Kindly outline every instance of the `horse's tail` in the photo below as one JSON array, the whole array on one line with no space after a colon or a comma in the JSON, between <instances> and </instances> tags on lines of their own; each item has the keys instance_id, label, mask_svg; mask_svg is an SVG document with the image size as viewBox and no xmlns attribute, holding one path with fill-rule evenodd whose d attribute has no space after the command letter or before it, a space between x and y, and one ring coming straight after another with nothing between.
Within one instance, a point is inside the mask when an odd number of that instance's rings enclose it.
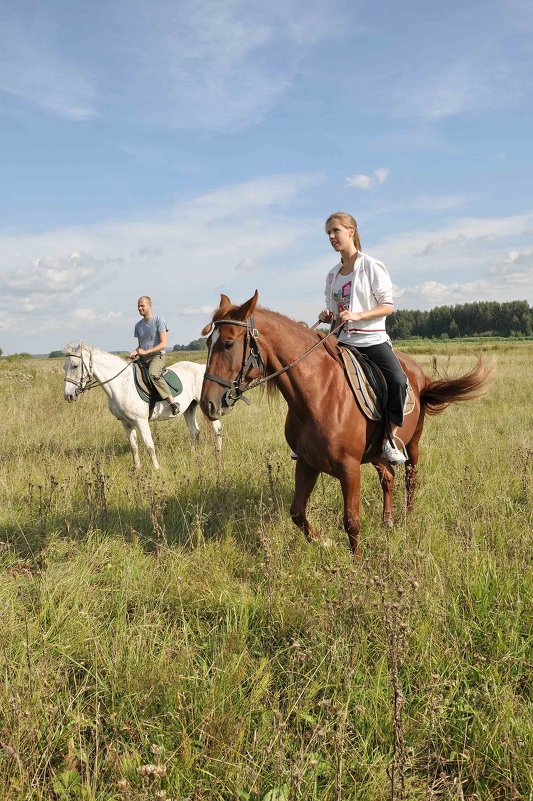
<instances>
[{"instance_id":1,"label":"horse's tail","mask_svg":"<svg viewBox=\"0 0 533 801\"><path fill-rule=\"evenodd\" d=\"M484 396L487 392L495 374L496 366L494 361L486 366L480 356L477 366L471 372L456 378L432 380L426 376L426 381L420 396L421 404L426 414L431 415L441 414L451 403L472 400Z\"/></svg>"}]
</instances>

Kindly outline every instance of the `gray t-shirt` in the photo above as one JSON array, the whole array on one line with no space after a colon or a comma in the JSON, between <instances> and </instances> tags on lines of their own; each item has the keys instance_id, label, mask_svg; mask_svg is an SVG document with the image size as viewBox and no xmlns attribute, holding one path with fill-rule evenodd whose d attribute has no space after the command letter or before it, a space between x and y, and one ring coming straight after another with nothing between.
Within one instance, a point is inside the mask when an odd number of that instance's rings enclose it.
<instances>
[{"instance_id":1,"label":"gray t-shirt","mask_svg":"<svg viewBox=\"0 0 533 801\"><path fill-rule=\"evenodd\" d=\"M134 335L138 340L139 346L143 349L150 349L161 342L160 332L169 330L164 319L157 315L153 315L152 319L148 321L143 318L135 324ZM165 353L164 349L161 353Z\"/></svg>"}]
</instances>

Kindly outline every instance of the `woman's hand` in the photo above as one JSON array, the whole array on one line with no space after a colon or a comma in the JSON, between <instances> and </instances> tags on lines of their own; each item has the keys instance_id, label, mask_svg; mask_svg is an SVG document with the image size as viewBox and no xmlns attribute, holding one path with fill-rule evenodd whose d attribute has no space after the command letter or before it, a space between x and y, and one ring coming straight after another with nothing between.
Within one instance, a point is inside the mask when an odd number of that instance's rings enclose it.
<instances>
[{"instance_id":1,"label":"woman's hand","mask_svg":"<svg viewBox=\"0 0 533 801\"><path fill-rule=\"evenodd\" d=\"M351 321L358 321L364 319L361 312L351 312L347 309L341 311L339 315L339 319L344 322Z\"/></svg>"},{"instance_id":2,"label":"woman's hand","mask_svg":"<svg viewBox=\"0 0 533 801\"><path fill-rule=\"evenodd\" d=\"M327 310L322 310L318 316L319 320L324 323L328 323L332 321L333 317L333 313L331 311Z\"/></svg>"}]
</instances>

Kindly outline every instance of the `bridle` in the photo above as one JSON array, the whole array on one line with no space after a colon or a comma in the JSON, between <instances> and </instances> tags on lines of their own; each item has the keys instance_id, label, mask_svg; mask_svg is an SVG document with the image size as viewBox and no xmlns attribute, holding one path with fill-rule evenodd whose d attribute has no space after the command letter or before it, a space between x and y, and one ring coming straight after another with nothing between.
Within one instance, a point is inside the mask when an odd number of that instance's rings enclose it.
<instances>
[{"instance_id":1,"label":"bridle","mask_svg":"<svg viewBox=\"0 0 533 801\"><path fill-rule=\"evenodd\" d=\"M241 368L237 378L231 381L210 373L205 372L205 378L227 388L222 398L222 404L230 408L239 400L244 400L249 406L250 402L243 394L260 386L291 369L313 351L320 346L331 336L338 333L344 325L344 321L334 328L300 356L288 365L268 375L263 375L266 368L262 355L258 340L260 333L254 326L253 320L251 316L248 320L242 321L230 319L222 319L211 322L214 327L226 324L241 326L246 329ZM253 366L259 369L261 377L243 386L247 373ZM247 358L247 348L249 348L249 354Z\"/></svg>"},{"instance_id":2,"label":"bridle","mask_svg":"<svg viewBox=\"0 0 533 801\"><path fill-rule=\"evenodd\" d=\"M89 350L89 362L88 367L85 361L82 348L80 348L80 353L67 353L67 356L71 358L76 358L81 360L81 378L77 381L67 376L65 379L65 383L71 383L75 385L75 394L77 396L91 388L90 382L93 376L92 350Z\"/></svg>"},{"instance_id":3,"label":"bridle","mask_svg":"<svg viewBox=\"0 0 533 801\"><path fill-rule=\"evenodd\" d=\"M222 404L231 408L237 401L242 399L249 405L250 401L244 397L244 392L259 384L255 383L242 386L250 369L257 368L263 375L265 366L258 340L259 332L254 326L252 317L245 321L229 319L214 320L212 324L215 327L225 324L235 325L246 329L245 333L242 364L237 378L231 381L210 373L205 372L205 378L227 388L222 398Z\"/></svg>"},{"instance_id":4,"label":"bridle","mask_svg":"<svg viewBox=\"0 0 533 801\"><path fill-rule=\"evenodd\" d=\"M103 386L116 378L128 368L132 363L127 363L117 374L104 381L100 381L93 376L93 352L91 348L88 348L89 354L89 364L87 365L84 359L82 346L79 353L66 353L67 357L81 359L81 376L79 382L69 377L65 377L65 383L71 383L75 385L75 392L76 396L97 386Z\"/></svg>"}]
</instances>

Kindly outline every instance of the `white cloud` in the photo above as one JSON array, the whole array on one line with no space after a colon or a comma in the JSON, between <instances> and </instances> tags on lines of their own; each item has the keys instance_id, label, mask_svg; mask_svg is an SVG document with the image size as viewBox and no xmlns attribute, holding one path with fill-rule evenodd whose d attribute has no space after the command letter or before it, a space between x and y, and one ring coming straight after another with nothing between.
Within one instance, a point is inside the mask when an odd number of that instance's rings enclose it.
<instances>
[{"instance_id":1,"label":"white cloud","mask_svg":"<svg viewBox=\"0 0 533 801\"><path fill-rule=\"evenodd\" d=\"M372 184L372 177L362 174L358 174L352 177L347 177L345 185L351 187L355 187L361 189L368 189Z\"/></svg>"},{"instance_id":2,"label":"white cloud","mask_svg":"<svg viewBox=\"0 0 533 801\"><path fill-rule=\"evenodd\" d=\"M319 183L321 179L318 175L308 174L298 176L286 174L279 174L271 176L254 179L206 193L191 201L182 210L189 220L201 216L212 222L227 217L234 218L238 209L245 213L248 208L255 213L273 206L283 206L290 202L301 190Z\"/></svg>"},{"instance_id":3,"label":"white cloud","mask_svg":"<svg viewBox=\"0 0 533 801\"><path fill-rule=\"evenodd\" d=\"M402 298L401 307L415 307L424 309L431 308L437 305L452 305L483 300L506 301L527 299L528 290L533 284L533 267L525 271L507 274L503 283L496 282L489 277L485 277L472 281L445 283L437 281L427 281L405 289L397 296Z\"/></svg>"},{"instance_id":4,"label":"white cloud","mask_svg":"<svg viewBox=\"0 0 533 801\"><path fill-rule=\"evenodd\" d=\"M387 179L389 175L390 172L388 168L377 168L374 173L378 183L380 184L384 183Z\"/></svg>"},{"instance_id":5,"label":"white cloud","mask_svg":"<svg viewBox=\"0 0 533 801\"><path fill-rule=\"evenodd\" d=\"M235 270L245 272L254 272L260 269L260 263L257 259L247 256L236 265Z\"/></svg>"},{"instance_id":6,"label":"white cloud","mask_svg":"<svg viewBox=\"0 0 533 801\"><path fill-rule=\"evenodd\" d=\"M368 251L385 262L395 283L394 296L399 308L430 308L435 305L491 300L508 301L522 298L533 304L533 211L508 217L463 217L439 228L400 233L368 244Z\"/></svg>"},{"instance_id":7,"label":"white cloud","mask_svg":"<svg viewBox=\"0 0 533 801\"><path fill-rule=\"evenodd\" d=\"M108 322L115 322L121 318L121 313L110 311L106 312L93 308L76 308L70 316L70 324L93 322L100 324Z\"/></svg>"},{"instance_id":8,"label":"white cloud","mask_svg":"<svg viewBox=\"0 0 533 801\"><path fill-rule=\"evenodd\" d=\"M346 178L345 186L358 188L364 190L371 188L377 185L382 184L388 179L390 172L388 168L380 167L374 171L373 175L369 176L364 174L359 174Z\"/></svg>"},{"instance_id":9,"label":"white cloud","mask_svg":"<svg viewBox=\"0 0 533 801\"><path fill-rule=\"evenodd\" d=\"M48 254L36 259L28 266L21 267L7 274L4 280L0 281L0 290L6 293L40 295L51 294L55 295L68 294L79 294L104 278L104 269L110 260L95 259L92 255L73 252L70 256L60 257Z\"/></svg>"},{"instance_id":10,"label":"white cloud","mask_svg":"<svg viewBox=\"0 0 533 801\"><path fill-rule=\"evenodd\" d=\"M385 239L373 246L373 252L394 270L394 265L399 263L412 275L426 274L428 269L439 270L461 269L471 270L475 268L493 266L496 260L506 257L513 243L509 241L521 242L519 250L529 246L529 242L520 240L531 240L533 236L533 211L509 217L463 217L439 229L401 233Z\"/></svg>"},{"instance_id":11,"label":"white cloud","mask_svg":"<svg viewBox=\"0 0 533 801\"><path fill-rule=\"evenodd\" d=\"M194 317L203 316L211 314L216 307L214 303L213 305L189 306L182 307L178 308L178 314L179 314L185 317Z\"/></svg>"}]
</instances>

